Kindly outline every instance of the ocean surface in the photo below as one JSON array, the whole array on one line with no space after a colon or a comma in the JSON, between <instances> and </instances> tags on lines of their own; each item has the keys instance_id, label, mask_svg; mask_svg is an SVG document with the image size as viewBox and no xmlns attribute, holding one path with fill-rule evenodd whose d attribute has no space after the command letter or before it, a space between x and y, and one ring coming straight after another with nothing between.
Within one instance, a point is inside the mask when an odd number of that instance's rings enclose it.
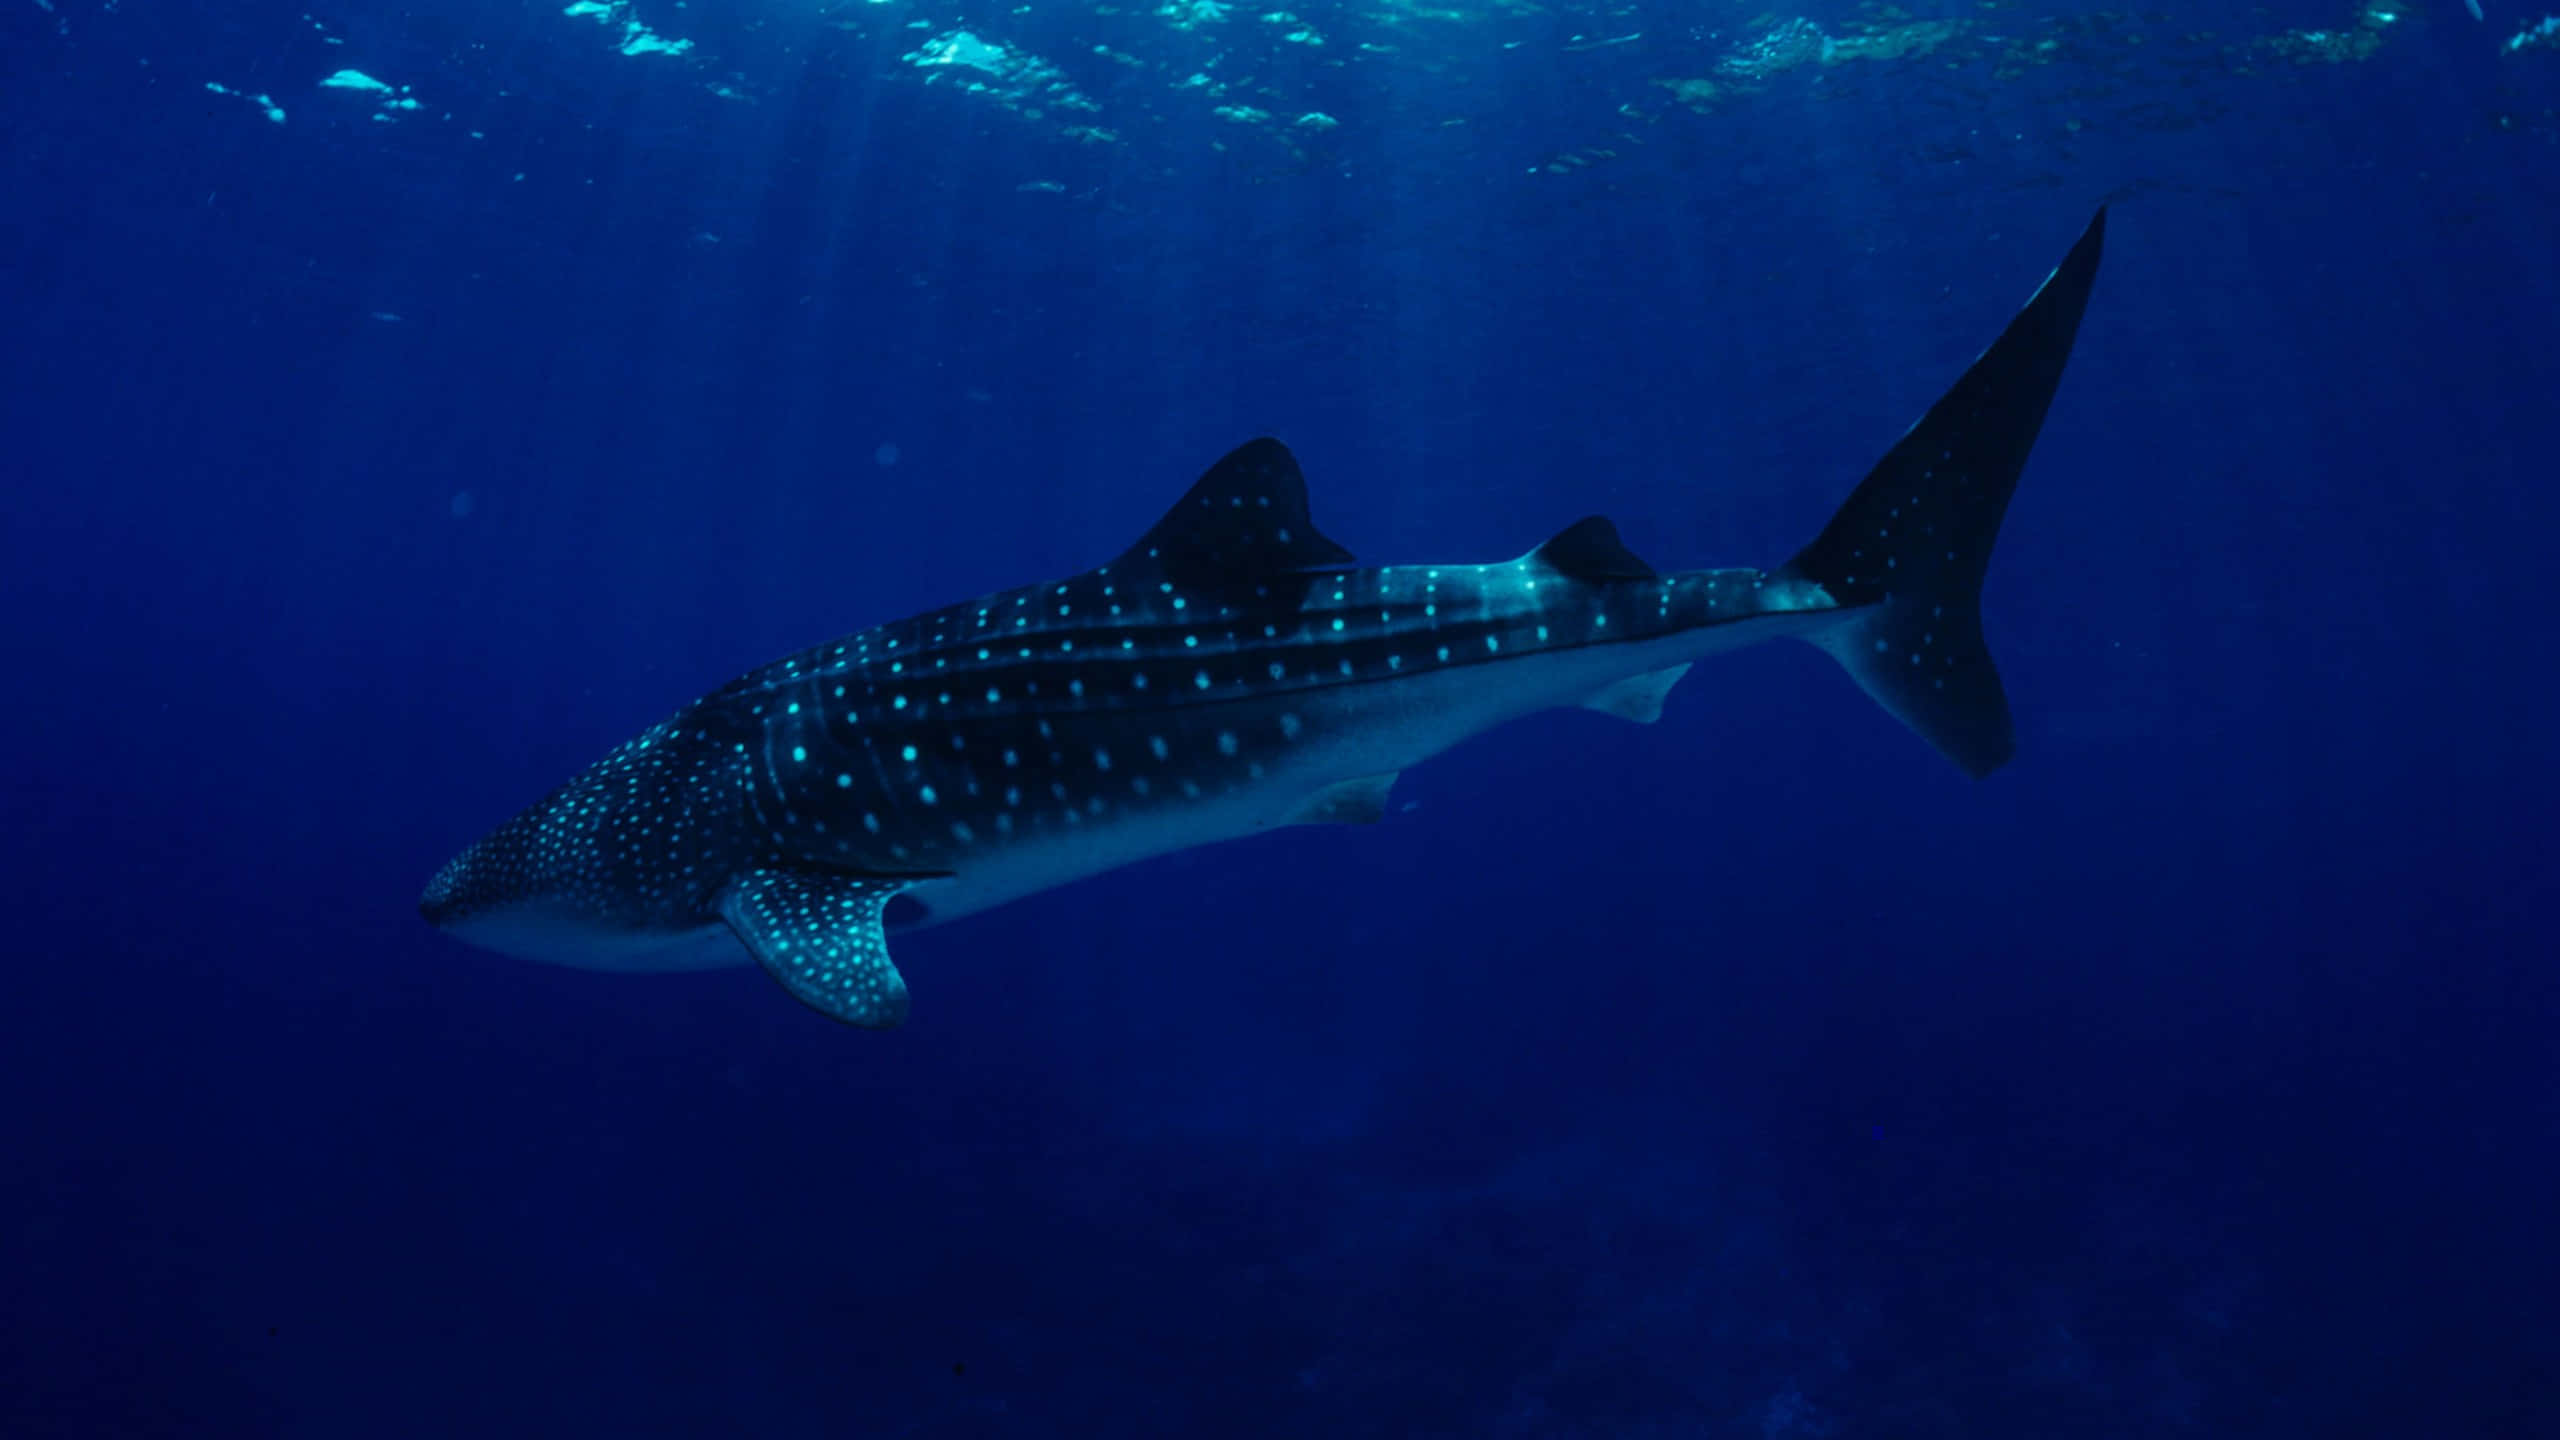
<instances>
[{"instance_id":1,"label":"ocean surface","mask_svg":"<svg viewBox=\"0 0 2560 1440\"><path fill-rule=\"evenodd\" d=\"M2560 769L2549 743L2560 654L2560 24L2533 4L2303 0L2118 9L2012 0L1710 4L616 0L301 5L0 0L0 1433L13 1437L2121 1437L2560 1437ZM1108 561L1230 446L1269 433L1300 456L1324 530L1370 563L1507 559L1594 512L1660 566L1776 565L2005 324L2105 201L2106 266L1990 575L1986 622L2018 719L2015 762L1970 782L1795 643L1702 662L1650 728L1572 709L1525 719L1403 776L1383 824L1297 828L1155 861L896 940L915 1014L884 1034L830 1025L751 968L643 976L550 968L468 948L420 921L419 890L443 859L623 740L742 671L869 624Z\"/></svg>"}]
</instances>

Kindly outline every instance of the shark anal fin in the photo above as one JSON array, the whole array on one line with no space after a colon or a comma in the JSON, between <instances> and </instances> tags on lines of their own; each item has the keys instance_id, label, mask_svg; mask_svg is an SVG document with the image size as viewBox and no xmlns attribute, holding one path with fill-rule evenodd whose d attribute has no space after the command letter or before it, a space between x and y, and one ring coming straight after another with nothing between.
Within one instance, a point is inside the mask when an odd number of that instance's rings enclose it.
<instances>
[{"instance_id":1,"label":"shark anal fin","mask_svg":"<svg viewBox=\"0 0 2560 1440\"><path fill-rule=\"evenodd\" d=\"M1383 819L1392 786L1399 777L1398 771L1337 782L1315 793L1290 814L1285 823L1292 825L1331 824L1374 824Z\"/></svg>"},{"instance_id":2,"label":"shark anal fin","mask_svg":"<svg viewBox=\"0 0 2560 1440\"><path fill-rule=\"evenodd\" d=\"M793 996L831 1019L866 1028L892 1028L904 1022L910 1009L907 986L888 955L882 917L888 901L915 881L907 877L877 877L785 869L756 869L734 878L720 906L723 918L761 966Z\"/></svg>"},{"instance_id":3,"label":"shark anal fin","mask_svg":"<svg viewBox=\"0 0 2560 1440\"><path fill-rule=\"evenodd\" d=\"M1659 573L1624 545L1613 523L1604 517L1591 516L1575 522L1530 553L1557 573L1579 579L1594 581L1655 579Z\"/></svg>"},{"instance_id":4,"label":"shark anal fin","mask_svg":"<svg viewBox=\"0 0 2560 1440\"><path fill-rule=\"evenodd\" d=\"M1266 437L1247 442L1215 463L1170 511L1115 564L1161 573L1170 583L1187 588L1211 588L1252 584L1353 563L1353 554L1318 531L1311 518L1306 483L1293 454L1280 442Z\"/></svg>"},{"instance_id":5,"label":"shark anal fin","mask_svg":"<svg viewBox=\"0 0 2560 1440\"><path fill-rule=\"evenodd\" d=\"M1659 721L1668 692L1690 671L1691 663L1683 664L1627 677L1605 688L1584 703L1583 707L1638 723L1649 724Z\"/></svg>"}]
</instances>

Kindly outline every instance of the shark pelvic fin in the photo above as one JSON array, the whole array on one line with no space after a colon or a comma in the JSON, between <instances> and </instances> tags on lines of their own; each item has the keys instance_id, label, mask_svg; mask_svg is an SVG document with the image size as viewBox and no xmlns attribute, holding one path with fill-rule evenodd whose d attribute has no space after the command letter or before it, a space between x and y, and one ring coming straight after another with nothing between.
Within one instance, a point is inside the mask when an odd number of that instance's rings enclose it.
<instances>
[{"instance_id":1,"label":"shark pelvic fin","mask_svg":"<svg viewBox=\"0 0 2560 1440\"><path fill-rule=\"evenodd\" d=\"M1285 823L1292 825L1332 824L1374 825L1384 818L1391 788L1399 777L1398 771L1337 782L1312 795L1290 815Z\"/></svg>"},{"instance_id":2,"label":"shark pelvic fin","mask_svg":"<svg viewBox=\"0 0 2560 1440\"><path fill-rule=\"evenodd\" d=\"M831 1019L866 1028L892 1028L904 1022L909 1010L908 988L888 956L881 915L889 900L915 881L910 877L879 877L784 869L759 869L743 872L733 880L720 906L723 918L761 966L793 996Z\"/></svg>"},{"instance_id":3,"label":"shark pelvic fin","mask_svg":"<svg viewBox=\"0 0 2560 1440\"><path fill-rule=\"evenodd\" d=\"M1266 437L1247 442L1214 464L1170 511L1114 564L1159 573L1176 586L1204 588L1250 584L1353 563L1353 554L1318 531L1311 518L1305 480L1293 455L1281 442Z\"/></svg>"},{"instance_id":4,"label":"shark pelvic fin","mask_svg":"<svg viewBox=\"0 0 2560 1440\"><path fill-rule=\"evenodd\" d=\"M1565 576L1591 581L1658 579L1657 571L1625 546L1612 522L1602 516L1591 516L1577 521L1531 552L1530 558Z\"/></svg>"},{"instance_id":5,"label":"shark pelvic fin","mask_svg":"<svg viewBox=\"0 0 2560 1440\"><path fill-rule=\"evenodd\" d=\"M1660 670L1633 675L1606 687L1583 704L1585 708L1643 724L1652 724L1660 719L1667 694L1690 670L1692 664L1684 663Z\"/></svg>"}]
</instances>

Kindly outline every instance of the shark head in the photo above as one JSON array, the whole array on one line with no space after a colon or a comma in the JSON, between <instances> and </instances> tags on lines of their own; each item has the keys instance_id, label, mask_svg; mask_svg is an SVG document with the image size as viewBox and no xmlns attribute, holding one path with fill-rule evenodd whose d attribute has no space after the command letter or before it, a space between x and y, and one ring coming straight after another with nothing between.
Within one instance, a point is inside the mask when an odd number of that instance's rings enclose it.
<instances>
[{"instance_id":1,"label":"shark head","mask_svg":"<svg viewBox=\"0 0 2560 1440\"><path fill-rule=\"evenodd\" d=\"M472 945L518 958L587 968L626 969L662 967L632 963L633 957L662 949L679 937L637 909L578 881L572 869L560 863L571 847L558 843L562 817L557 806L547 801L465 849L439 869L420 897L419 912L430 924Z\"/></svg>"},{"instance_id":2,"label":"shark head","mask_svg":"<svg viewBox=\"0 0 2560 1440\"><path fill-rule=\"evenodd\" d=\"M543 861L544 834L556 825L545 816L557 807L545 801L463 850L439 869L420 896L420 914L436 928L516 954L517 947L495 942L539 915L557 924L585 922L581 928L612 929L612 915L565 882L558 866Z\"/></svg>"},{"instance_id":3,"label":"shark head","mask_svg":"<svg viewBox=\"0 0 2560 1440\"><path fill-rule=\"evenodd\" d=\"M712 897L739 854L739 790L731 763L709 736L662 725L639 737L456 855L435 873L420 897L419 910L429 923L475 946L522 958L589 969L628 970L690 969L738 963L741 954L719 925Z\"/></svg>"}]
</instances>

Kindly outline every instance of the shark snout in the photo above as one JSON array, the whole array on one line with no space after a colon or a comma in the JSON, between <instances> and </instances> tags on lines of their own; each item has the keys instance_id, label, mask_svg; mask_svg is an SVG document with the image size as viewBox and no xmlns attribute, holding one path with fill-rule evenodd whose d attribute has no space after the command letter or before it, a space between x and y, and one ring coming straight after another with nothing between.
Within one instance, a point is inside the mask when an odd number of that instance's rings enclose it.
<instances>
[{"instance_id":1,"label":"shark snout","mask_svg":"<svg viewBox=\"0 0 2560 1440\"><path fill-rule=\"evenodd\" d=\"M419 913L429 924L443 927L464 914L463 899L472 852L466 851L443 865L427 884L418 901Z\"/></svg>"},{"instance_id":2,"label":"shark snout","mask_svg":"<svg viewBox=\"0 0 2560 1440\"><path fill-rule=\"evenodd\" d=\"M418 901L419 912L428 923L449 929L466 920L485 917L529 898L529 879L515 825L509 825L479 840L453 857L431 877Z\"/></svg>"}]
</instances>

